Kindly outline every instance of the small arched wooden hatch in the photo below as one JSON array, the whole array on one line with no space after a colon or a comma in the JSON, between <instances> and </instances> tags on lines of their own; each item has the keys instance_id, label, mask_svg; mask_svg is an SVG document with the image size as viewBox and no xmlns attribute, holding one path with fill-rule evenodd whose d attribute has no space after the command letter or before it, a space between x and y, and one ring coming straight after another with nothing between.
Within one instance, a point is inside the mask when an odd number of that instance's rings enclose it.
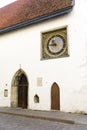
<instances>
[{"instance_id":1,"label":"small arched wooden hatch","mask_svg":"<svg viewBox=\"0 0 87 130\"><path fill-rule=\"evenodd\" d=\"M56 82L54 82L51 88L51 109L54 110L60 110L60 91L59 87Z\"/></svg>"}]
</instances>

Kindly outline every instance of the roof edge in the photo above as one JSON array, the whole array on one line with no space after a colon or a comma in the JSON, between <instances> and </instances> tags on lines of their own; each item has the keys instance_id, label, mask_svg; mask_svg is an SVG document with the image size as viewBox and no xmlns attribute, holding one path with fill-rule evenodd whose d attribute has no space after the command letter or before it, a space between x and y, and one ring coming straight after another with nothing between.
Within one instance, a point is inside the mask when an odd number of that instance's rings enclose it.
<instances>
[{"instance_id":1,"label":"roof edge","mask_svg":"<svg viewBox=\"0 0 87 130\"><path fill-rule=\"evenodd\" d=\"M51 18L65 14L71 12L73 7L75 3L75 0L72 0L72 3L70 7L69 5L69 7L55 12L41 16L37 18L30 20L29 20L25 22L20 23L12 26L10 26L6 28L0 29L0 34L1 34L14 30L19 29L23 27L37 23Z\"/></svg>"}]
</instances>

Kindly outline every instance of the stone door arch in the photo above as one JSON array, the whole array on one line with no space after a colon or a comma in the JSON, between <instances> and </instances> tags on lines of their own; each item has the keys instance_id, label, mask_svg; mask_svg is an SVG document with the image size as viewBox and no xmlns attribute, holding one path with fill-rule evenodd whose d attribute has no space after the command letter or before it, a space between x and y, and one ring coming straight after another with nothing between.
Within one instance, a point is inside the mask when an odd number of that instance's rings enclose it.
<instances>
[{"instance_id":1,"label":"stone door arch","mask_svg":"<svg viewBox=\"0 0 87 130\"><path fill-rule=\"evenodd\" d=\"M16 107L27 108L28 106L28 81L27 77L25 73L22 69L19 69L15 74L13 77L12 81L11 92L11 107Z\"/></svg>"},{"instance_id":2,"label":"stone door arch","mask_svg":"<svg viewBox=\"0 0 87 130\"><path fill-rule=\"evenodd\" d=\"M60 90L58 85L56 85L58 84L54 82L51 88L51 109L54 110L60 110Z\"/></svg>"}]
</instances>

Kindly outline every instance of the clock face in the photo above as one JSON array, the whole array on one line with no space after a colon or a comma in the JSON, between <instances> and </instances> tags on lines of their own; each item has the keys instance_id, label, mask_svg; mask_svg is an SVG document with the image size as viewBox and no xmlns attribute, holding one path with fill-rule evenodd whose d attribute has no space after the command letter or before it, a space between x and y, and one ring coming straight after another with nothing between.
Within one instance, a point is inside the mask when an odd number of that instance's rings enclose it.
<instances>
[{"instance_id":1,"label":"clock face","mask_svg":"<svg viewBox=\"0 0 87 130\"><path fill-rule=\"evenodd\" d=\"M54 55L57 55L63 51L65 46L65 42L63 38L64 37L58 36L54 36L48 40L47 47L48 52Z\"/></svg>"}]
</instances>

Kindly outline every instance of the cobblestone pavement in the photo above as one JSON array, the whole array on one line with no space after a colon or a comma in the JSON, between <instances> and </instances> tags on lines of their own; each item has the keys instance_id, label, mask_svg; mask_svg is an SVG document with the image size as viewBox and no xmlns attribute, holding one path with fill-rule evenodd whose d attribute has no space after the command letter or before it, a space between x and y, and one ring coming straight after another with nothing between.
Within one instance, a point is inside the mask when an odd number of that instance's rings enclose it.
<instances>
[{"instance_id":1,"label":"cobblestone pavement","mask_svg":"<svg viewBox=\"0 0 87 130\"><path fill-rule=\"evenodd\" d=\"M12 115L0 113L0 130L87 130L87 126L85 125L68 124L61 123L54 121L45 120L32 118L22 117L24 116L20 117L22 116Z\"/></svg>"},{"instance_id":2,"label":"cobblestone pavement","mask_svg":"<svg viewBox=\"0 0 87 130\"><path fill-rule=\"evenodd\" d=\"M0 108L0 113L14 115L18 115L22 117L23 116L31 118L45 119L46 120L55 121L65 123L71 124L75 124L86 125L87 127L87 114L77 114L67 113L59 111L35 111L27 109L15 108Z\"/></svg>"},{"instance_id":3,"label":"cobblestone pavement","mask_svg":"<svg viewBox=\"0 0 87 130\"><path fill-rule=\"evenodd\" d=\"M18 130L87 130L87 114L77 114L67 113L59 111L38 111L26 109L16 108L0 108L0 130L15 130L13 129Z\"/></svg>"}]
</instances>

